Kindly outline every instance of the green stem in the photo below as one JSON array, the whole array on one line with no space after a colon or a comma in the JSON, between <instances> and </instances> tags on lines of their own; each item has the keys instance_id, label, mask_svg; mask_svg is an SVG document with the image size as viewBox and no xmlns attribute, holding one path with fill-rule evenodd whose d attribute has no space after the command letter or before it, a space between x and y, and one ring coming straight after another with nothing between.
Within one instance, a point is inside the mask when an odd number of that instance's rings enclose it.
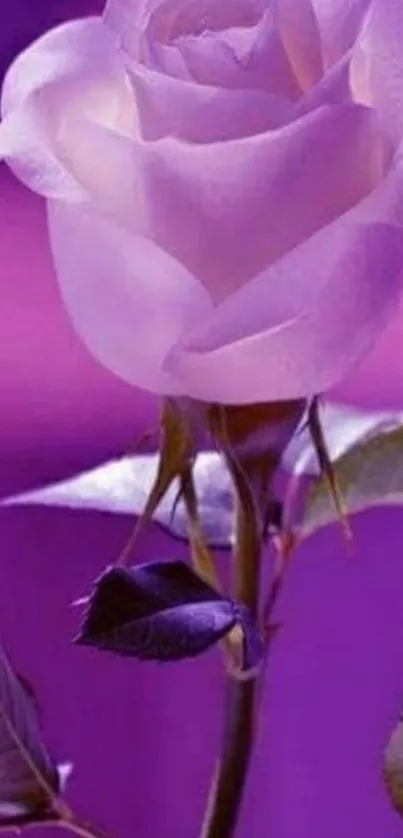
<instances>
[{"instance_id":1,"label":"green stem","mask_svg":"<svg viewBox=\"0 0 403 838\"><path fill-rule=\"evenodd\" d=\"M253 744L253 721L256 686L256 679L243 682L237 681L231 678L227 686L227 705L226 709L227 723L225 734L224 755L218 766L211 791L201 835L201 838L230 838L233 834L237 822Z\"/></svg>"},{"instance_id":2,"label":"green stem","mask_svg":"<svg viewBox=\"0 0 403 838\"><path fill-rule=\"evenodd\" d=\"M229 676L227 685L226 706L226 725L224 733L223 753L214 777L200 838L231 838L236 827L253 746L254 734L254 711L257 694L257 686L256 679L239 681ZM230 458L229 464L237 491L237 529L234 553L234 596L245 603L251 610L253 614L257 614L259 591L261 546L260 523L250 486L240 465Z\"/></svg>"}]
</instances>

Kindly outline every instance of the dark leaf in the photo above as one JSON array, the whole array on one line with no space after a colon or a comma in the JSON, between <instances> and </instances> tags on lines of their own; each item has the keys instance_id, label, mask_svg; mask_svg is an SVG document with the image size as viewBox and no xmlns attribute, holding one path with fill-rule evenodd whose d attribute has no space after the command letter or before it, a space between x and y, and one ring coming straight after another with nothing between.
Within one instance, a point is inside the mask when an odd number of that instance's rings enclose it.
<instances>
[{"instance_id":1,"label":"dark leaf","mask_svg":"<svg viewBox=\"0 0 403 838\"><path fill-rule=\"evenodd\" d=\"M56 801L60 790L62 773L52 761L43 743L38 721L37 704L33 690L28 681L15 673L3 650L0 649L0 826L16 825L49 818L57 819Z\"/></svg>"},{"instance_id":2,"label":"dark leaf","mask_svg":"<svg viewBox=\"0 0 403 838\"><path fill-rule=\"evenodd\" d=\"M246 609L228 598L222 596L208 585L182 561L143 564L130 570L119 567L108 568L97 581L88 603L81 630L76 642L112 652L145 660L174 661L197 655L208 649L239 624L244 629L245 644L244 667L249 666L249 661L255 658L259 642Z\"/></svg>"},{"instance_id":3,"label":"dark leaf","mask_svg":"<svg viewBox=\"0 0 403 838\"><path fill-rule=\"evenodd\" d=\"M393 805L398 812L403 816L403 720L400 719L393 731L385 751L384 760L384 776L387 789Z\"/></svg>"}]
</instances>

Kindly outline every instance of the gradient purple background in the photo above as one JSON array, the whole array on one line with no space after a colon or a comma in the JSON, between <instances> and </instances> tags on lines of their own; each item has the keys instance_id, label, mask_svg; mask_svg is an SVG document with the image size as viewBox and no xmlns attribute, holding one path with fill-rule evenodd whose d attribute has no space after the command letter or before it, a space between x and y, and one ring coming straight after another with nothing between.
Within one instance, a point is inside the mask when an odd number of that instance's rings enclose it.
<instances>
[{"instance_id":1,"label":"gradient purple background","mask_svg":"<svg viewBox=\"0 0 403 838\"><path fill-rule=\"evenodd\" d=\"M220 661L214 653L198 661L168 668L118 660L70 645L77 618L69 603L86 591L92 577L118 554L132 524L127 519L92 513L19 508L1 511L0 631L19 668L33 680L41 697L48 738L55 753L76 763L68 794L80 817L92 821L116 838L196 838L219 739L222 699ZM403 560L401 554L403 513L390 509L356 518L356 557L345 558L339 533L329 528L299 552L278 609L283 628L274 648L265 695L255 759L238 838L400 838L403 824L391 809L380 778L382 749L403 703ZM79 343L61 306L47 248L43 205L0 167L0 270L1 492L14 491L74 472L124 450L137 434L155 422L157 408L153 399L123 385L98 366ZM1 0L0 73L14 53L38 33L69 14L84 14L89 7L78 0ZM141 540L144 559L185 555L182 547L154 527Z\"/></svg>"}]
</instances>

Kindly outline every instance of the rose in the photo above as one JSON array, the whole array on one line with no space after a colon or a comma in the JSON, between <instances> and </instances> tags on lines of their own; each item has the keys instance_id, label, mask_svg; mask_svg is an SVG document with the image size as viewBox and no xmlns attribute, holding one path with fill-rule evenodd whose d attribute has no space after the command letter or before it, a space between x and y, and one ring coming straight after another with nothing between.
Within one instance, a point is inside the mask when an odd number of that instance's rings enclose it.
<instances>
[{"instance_id":1,"label":"rose","mask_svg":"<svg viewBox=\"0 0 403 838\"><path fill-rule=\"evenodd\" d=\"M186 0L110 0L103 17L68 23L46 34L15 61L4 81L0 152L24 183L47 197L51 244L62 294L75 326L94 355L121 377L146 389L232 403L303 397L329 388L366 354L392 317L402 288L403 234L402 138L403 134L403 7L399 0Z\"/></svg>"}]
</instances>

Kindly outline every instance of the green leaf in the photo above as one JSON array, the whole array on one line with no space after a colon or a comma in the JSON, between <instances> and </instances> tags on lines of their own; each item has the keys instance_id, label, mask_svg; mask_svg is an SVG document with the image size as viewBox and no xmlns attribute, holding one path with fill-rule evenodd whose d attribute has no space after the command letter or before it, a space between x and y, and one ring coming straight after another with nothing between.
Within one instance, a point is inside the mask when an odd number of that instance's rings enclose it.
<instances>
[{"instance_id":1,"label":"green leaf","mask_svg":"<svg viewBox=\"0 0 403 838\"><path fill-rule=\"evenodd\" d=\"M343 496L348 515L376 506L403 504L403 426L390 431L378 433L372 438L357 442L334 463L334 471L339 488ZM337 513L324 477L310 478L304 498L292 523L297 530L300 538L304 539L321 528L337 521Z\"/></svg>"}]
</instances>

